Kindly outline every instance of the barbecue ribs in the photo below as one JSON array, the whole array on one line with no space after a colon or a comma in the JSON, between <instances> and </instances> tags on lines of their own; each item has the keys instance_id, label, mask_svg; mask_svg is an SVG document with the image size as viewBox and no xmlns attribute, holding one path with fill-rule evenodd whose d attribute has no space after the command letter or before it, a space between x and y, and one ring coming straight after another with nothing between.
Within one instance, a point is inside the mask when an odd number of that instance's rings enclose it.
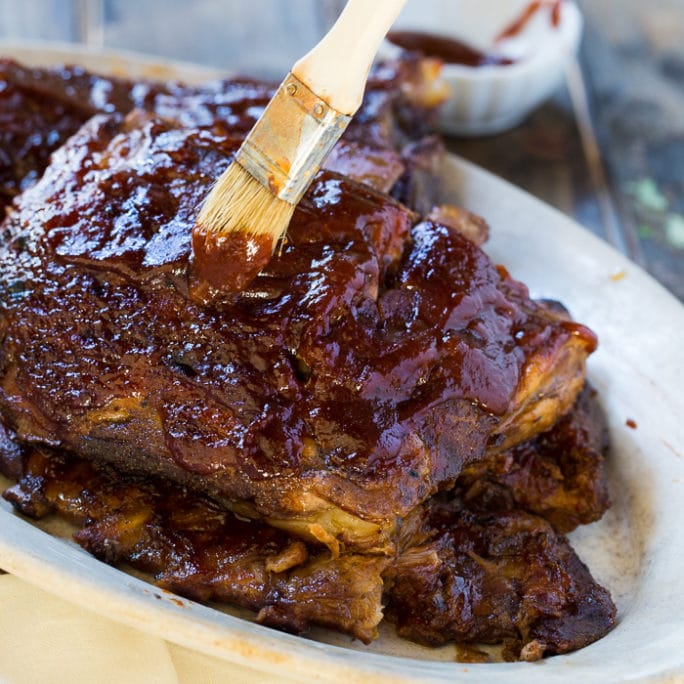
<instances>
[{"instance_id":1,"label":"barbecue ribs","mask_svg":"<svg viewBox=\"0 0 684 684\"><path fill-rule=\"evenodd\" d=\"M580 395L573 410L558 420L553 429L508 451L492 455L467 465L461 473L458 485L470 507L476 506L482 510L512 510L518 508L545 517L559 532L566 533L581 525L599 520L609 505L609 496L607 492L604 455L607 451L608 441L606 427L593 389L587 386Z\"/></svg>"},{"instance_id":2,"label":"barbecue ribs","mask_svg":"<svg viewBox=\"0 0 684 684\"><path fill-rule=\"evenodd\" d=\"M200 308L187 298L188 279L192 277L188 239L197 207L211 183L228 164L236 141L201 129L177 127L137 112L127 118L96 116L57 152L41 181L23 194L3 227L8 240L2 255L0 342L0 410L22 441L60 446L84 457L106 460L126 471L161 475L214 497L239 512L335 547L340 541L354 548L390 552L397 523L425 499L455 480L465 464L543 432L570 408L584 381L584 360L596 343L592 333L529 299L526 289L492 264L480 249L454 229L428 221L412 225L415 215L388 197L330 172L320 173L295 215L282 254L235 301Z\"/></svg>"}]
</instances>

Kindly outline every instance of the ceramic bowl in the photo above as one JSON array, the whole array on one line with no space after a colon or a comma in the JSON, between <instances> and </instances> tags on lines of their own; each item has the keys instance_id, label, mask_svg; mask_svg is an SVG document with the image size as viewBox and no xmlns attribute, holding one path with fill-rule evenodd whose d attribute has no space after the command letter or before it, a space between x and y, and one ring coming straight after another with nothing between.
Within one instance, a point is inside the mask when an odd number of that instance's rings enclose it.
<instances>
[{"instance_id":1,"label":"ceramic bowl","mask_svg":"<svg viewBox=\"0 0 684 684\"><path fill-rule=\"evenodd\" d=\"M485 3L474 0L424 0L419 3L409 3L395 25L394 30L420 31L460 40L482 52L509 58L514 63L505 65L468 66L461 64L444 64L442 75L450 90L450 96L441 109L439 125L443 132L454 135L474 136L495 134L518 125L560 86L565 69L574 58L580 42L583 20L577 5L569 0L562 2L557 23L552 20L552 6L542 0L542 7L537 11L521 33L515 37L496 42L497 35L531 5L525 0L489 0ZM391 54L398 50L395 46L385 45L385 54Z\"/></svg>"}]
</instances>

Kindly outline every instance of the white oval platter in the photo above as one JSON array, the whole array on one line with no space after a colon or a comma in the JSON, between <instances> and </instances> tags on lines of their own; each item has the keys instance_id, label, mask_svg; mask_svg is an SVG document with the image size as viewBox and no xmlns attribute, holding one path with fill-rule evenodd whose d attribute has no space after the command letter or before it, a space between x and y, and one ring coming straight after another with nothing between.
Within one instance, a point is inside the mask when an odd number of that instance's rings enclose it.
<instances>
[{"instance_id":1,"label":"white oval platter","mask_svg":"<svg viewBox=\"0 0 684 684\"><path fill-rule=\"evenodd\" d=\"M387 627L369 648L321 629L305 639L254 624L242 613L233 615L161 592L147 582L99 562L59 533L50 534L13 513L8 503L0 503L0 567L62 597L128 625L225 660L262 670L269 681L285 678L306 681L387 682L442 682L482 684L526 684L531 681L596 683L684 681L684 591L680 582L684 571L684 307L646 273L570 219L523 192L459 158L449 156L443 170L443 198L484 216L492 228L486 251L528 285L533 295L561 300L578 319L598 332L601 347L589 361L589 378L600 391L611 429L610 482L613 507L602 521L571 534L573 544L598 579L611 590L619 609L616 628L600 641L577 652L536 663L457 664L454 648L424 649L399 639ZM0 43L0 53L34 65L77 63L97 71L195 82L219 76L216 70L126 53L95 51L71 46ZM636 429L626 426L626 420L636 421Z\"/></svg>"}]
</instances>

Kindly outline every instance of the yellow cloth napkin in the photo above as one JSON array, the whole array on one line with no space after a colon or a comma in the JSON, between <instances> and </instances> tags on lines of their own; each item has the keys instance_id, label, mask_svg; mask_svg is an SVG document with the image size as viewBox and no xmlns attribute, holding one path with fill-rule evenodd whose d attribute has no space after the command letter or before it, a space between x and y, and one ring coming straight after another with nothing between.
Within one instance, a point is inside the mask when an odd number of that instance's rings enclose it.
<instances>
[{"instance_id":1,"label":"yellow cloth napkin","mask_svg":"<svg viewBox=\"0 0 684 684\"><path fill-rule=\"evenodd\" d=\"M66 682L108 684L257 684L292 680L262 673L184 648L98 615L33 586L10 574L0 575L0 681L4 684L62 684Z\"/></svg>"}]
</instances>

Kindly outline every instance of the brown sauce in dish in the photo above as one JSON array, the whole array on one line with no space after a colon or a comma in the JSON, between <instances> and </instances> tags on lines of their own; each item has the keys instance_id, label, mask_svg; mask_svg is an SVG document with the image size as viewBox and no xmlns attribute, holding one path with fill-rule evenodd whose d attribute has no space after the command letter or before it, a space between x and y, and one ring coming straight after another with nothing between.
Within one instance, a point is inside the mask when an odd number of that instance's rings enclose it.
<instances>
[{"instance_id":1,"label":"brown sauce in dish","mask_svg":"<svg viewBox=\"0 0 684 684\"><path fill-rule=\"evenodd\" d=\"M506 66L516 63L515 59L481 51L459 39L426 32L401 30L389 32L387 38L390 42L406 50L419 52L429 57L437 58L447 64L457 64L473 67L492 66ZM535 0L527 5L520 14L497 35L494 44L519 35L526 27L539 10L545 7L551 7L551 23L554 28L558 28L561 18L561 7L564 0Z\"/></svg>"},{"instance_id":2,"label":"brown sauce in dish","mask_svg":"<svg viewBox=\"0 0 684 684\"><path fill-rule=\"evenodd\" d=\"M487 65L509 65L515 63L512 59L482 52L464 42L457 39L430 33L414 31L393 31L388 34L387 39L394 44L406 50L420 52L427 56L437 58L448 64L459 64L474 67L479 67Z\"/></svg>"}]
</instances>

